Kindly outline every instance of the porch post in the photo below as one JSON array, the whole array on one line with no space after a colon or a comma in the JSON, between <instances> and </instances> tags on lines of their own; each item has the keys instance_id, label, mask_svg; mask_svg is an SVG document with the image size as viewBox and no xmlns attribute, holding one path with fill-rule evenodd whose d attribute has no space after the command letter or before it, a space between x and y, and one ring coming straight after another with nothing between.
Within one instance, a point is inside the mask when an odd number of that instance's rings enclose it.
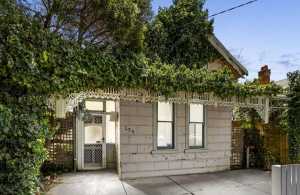
<instances>
[{"instance_id":1,"label":"porch post","mask_svg":"<svg viewBox=\"0 0 300 195\"><path fill-rule=\"evenodd\" d=\"M269 119L270 105L270 99L268 98L265 99L264 114L264 120L265 124L268 124L269 123Z\"/></svg>"}]
</instances>

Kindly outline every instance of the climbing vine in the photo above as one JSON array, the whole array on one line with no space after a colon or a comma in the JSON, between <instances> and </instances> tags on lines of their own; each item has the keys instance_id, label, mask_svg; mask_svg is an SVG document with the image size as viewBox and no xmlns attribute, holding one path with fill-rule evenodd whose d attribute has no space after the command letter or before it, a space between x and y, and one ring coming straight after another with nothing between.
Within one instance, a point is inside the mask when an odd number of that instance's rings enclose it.
<instances>
[{"instance_id":1,"label":"climbing vine","mask_svg":"<svg viewBox=\"0 0 300 195\"><path fill-rule=\"evenodd\" d=\"M100 52L96 45L82 45L70 40L66 40L47 29L43 28L38 20L22 11L11 3L0 3L1 14L0 21L0 144L0 165L4 164L0 170L0 194L34 194L39 180L39 170L42 163L46 158L47 154L44 148L45 139L49 134L48 116L49 112L46 103L47 98L53 94L66 94L90 89L121 88L145 88L153 92L159 92L167 96L171 96L178 91L191 91L199 93L210 92L220 97L228 97L236 95L246 97L260 95L270 95L279 91L278 87L272 84L260 86L254 83L240 84L234 81L229 70L223 70L210 72L205 69L198 69L163 63L158 60L153 60L146 57L141 53L124 56L120 55L114 56L108 53Z\"/></svg>"},{"instance_id":2,"label":"climbing vine","mask_svg":"<svg viewBox=\"0 0 300 195\"><path fill-rule=\"evenodd\" d=\"M288 133L289 153L289 158L293 164L294 163L299 162L300 158L299 154L300 150L300 119L299 121L300 115L300 71L296 71L288 74L289 84L288 97L289 99L287 112L285 116L285 120L282 123L284 127L286 127Z\"/></svg>"},{"instance_id":3,"label":"climbing vine","mask_svg":"<svg viewBox=\"0 0 300 195\"><path fill-rule=\"evenodd\" d=\"M260 96L270 96L274 94L280 93L281 89L280 87L273 83L268 84L264 85L260 85L256 82L249 82L242 84L235 81L231 72L227 69L220 70L211 72L204 68L200 69L191 69L183 65L178 68L175 67L175 65L165 64L155 64L155 63L148 66L146 70L145 79L146 80L144 86L149 89L153 91L160 92L165 95L171 95L175 93L173 92L181 91L203 93L213 93L217 96L223 98L235 96L243 97Z\"/></svg>"}]
</instances>

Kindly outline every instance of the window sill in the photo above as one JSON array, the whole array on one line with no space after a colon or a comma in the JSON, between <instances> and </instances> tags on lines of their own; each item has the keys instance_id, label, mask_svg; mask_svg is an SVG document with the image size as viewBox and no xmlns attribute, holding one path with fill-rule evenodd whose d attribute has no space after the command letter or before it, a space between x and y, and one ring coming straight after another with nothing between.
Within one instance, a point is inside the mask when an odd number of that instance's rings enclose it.
<instances>
[{"instance_id":1,"label":"window sill","mask_svg":"<svg viewBox=\"0 0 300 195\"><path fill-rule=\"evenodd\" d=\"M208 152L208 148L199 148L197 149L186 149L185 148L184 153L204 153Z\"/></svg>"},{"instance_id":2,"label":"window sill","mask_svg":"<svg viewBox=\"0 0 300 195\"><path fill-rule=\"evenodd\" d=\"M161 149L159 150L153 150L152 149L151 154L173 154L179 152L175 149Z\"/></svg>"}]
</instances>

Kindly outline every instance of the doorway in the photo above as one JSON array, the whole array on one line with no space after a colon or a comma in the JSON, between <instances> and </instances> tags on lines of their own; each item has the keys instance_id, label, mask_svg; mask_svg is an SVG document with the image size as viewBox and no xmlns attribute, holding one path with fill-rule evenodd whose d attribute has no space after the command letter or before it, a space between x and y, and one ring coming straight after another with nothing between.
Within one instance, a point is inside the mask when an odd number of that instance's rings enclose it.
<instances>
[{"instance_id":1,"label":"doorway","mask_svg":"<svg viewBox=\"0 0 300 195\"><path fill-rule=\"evenodd\" d=\"M84 152L84 169L96 169L105 168L105 161L104 161L106 153L105 132L105 128L104 130L105 125L103 125L103 115L94 113L88 113L87 111L86 115L90 115L83 121L84 123L84 146L83 144Z\"/></svg>"},{"instance_id":2,"label":"doorway","mask_svg":"<svg viewBox=\"0 0 300 195\"><path fill-rule=\"evenodd\" d=\"M79 107L78 106L76 125L76 148L77 170L97 170L106 168L108 163L109 168L111 168L111 159L115 159L115 142L116 128L117 118L113 116L116 115L115 108L116 103L113 101L107 101L95 99L88 99L83 101Z\"/></svg>"}]
</instances>

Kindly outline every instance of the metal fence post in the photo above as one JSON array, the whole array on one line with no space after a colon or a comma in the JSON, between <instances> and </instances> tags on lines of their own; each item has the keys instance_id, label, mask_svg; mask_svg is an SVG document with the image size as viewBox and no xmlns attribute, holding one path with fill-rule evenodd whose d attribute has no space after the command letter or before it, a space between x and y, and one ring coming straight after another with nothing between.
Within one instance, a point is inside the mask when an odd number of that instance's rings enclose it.
<instances>
[{"instance_id":1,"label":"metal fence post","mask_svg":"<svg viewBox=\"0 0 300 195\"><path fill-rule=\"evenodd\" d=\"M282 194L282 169L281 165L273 165L272 168L272 195L285 195L287 194Z\"/></svg>"},{"instance_id":2,"label":"metal fence post","mask_svg":"<svg viewBox=\"0 0 300 195\"><path fill-rule=\"evenodd\" d=\"M273 165L272 168L272 195L300 195L300 165L298 164L291 164L289 165Z\"/></svg>"}]
</instances>

